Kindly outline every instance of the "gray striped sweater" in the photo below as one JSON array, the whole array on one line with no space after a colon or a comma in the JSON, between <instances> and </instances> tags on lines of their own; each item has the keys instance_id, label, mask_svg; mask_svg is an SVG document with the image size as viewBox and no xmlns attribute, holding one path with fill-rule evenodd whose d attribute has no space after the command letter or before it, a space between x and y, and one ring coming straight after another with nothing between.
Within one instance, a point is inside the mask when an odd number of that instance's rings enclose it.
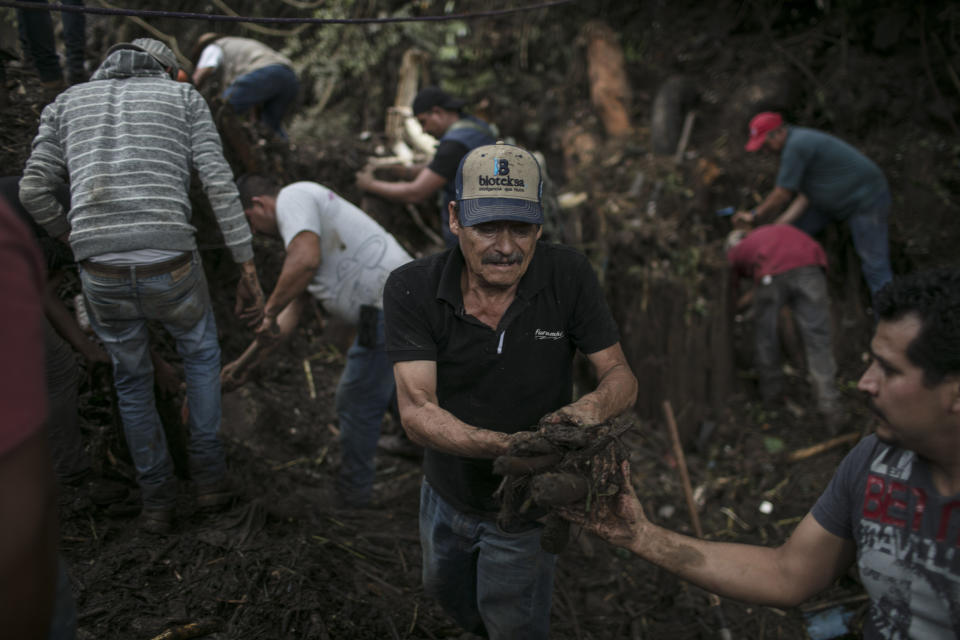
<instances>
[{"instance_id":1,"label":"gray striped sweater","mask_svg":"<svg viewBox=\"0 0 960 640\"><path fill-rule=\"evenodd\" d=\"M223 156L221 142L205 100L190 84L173 81L150 54L132 50L119 50L107 57L88 82L70 87L45 108L20 185L20 198L27 211L55 238L69 231L69 241L77 261L105 253L150 249L189 251L196 249L195 227L190 224L189 188L191 168L196 168L226 244L237 263L253 259L250 229L242 209L230 168ZM70 182L71 208L66 213L53 195L56 183Z\"/></svg>"}]
</instances>

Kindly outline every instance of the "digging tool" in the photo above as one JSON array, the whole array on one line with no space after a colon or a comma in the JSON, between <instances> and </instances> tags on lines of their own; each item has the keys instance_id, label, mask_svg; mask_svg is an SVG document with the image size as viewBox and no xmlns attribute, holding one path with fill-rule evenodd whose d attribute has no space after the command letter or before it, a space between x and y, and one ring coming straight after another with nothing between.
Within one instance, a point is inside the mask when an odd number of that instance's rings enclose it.
<instances>
[{"instance_id":1,"label":"digging tool","mask_svg":"<svg viewBox=\"0 0 960 640\"><path fill-rule=\"evenodd\" d=\"M672 408L669 400L664 400L663 408L670 434L674 452L681 475L686 500L696 536L702 539L703 533L692 491L685 458ZM723 640L732 640L732 636L724 617L719 596L708 592L710 607L714 612L719 629L719 637Z\"/></svg>"}]
</instances>

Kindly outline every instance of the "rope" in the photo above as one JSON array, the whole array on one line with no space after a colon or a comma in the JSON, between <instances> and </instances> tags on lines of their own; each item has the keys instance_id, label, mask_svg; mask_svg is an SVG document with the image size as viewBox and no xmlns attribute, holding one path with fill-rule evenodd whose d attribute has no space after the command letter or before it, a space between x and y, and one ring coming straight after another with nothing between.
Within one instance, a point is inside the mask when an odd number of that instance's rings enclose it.
<instances>
[{"instance_id":1,"label":"rope","mask_svg":"<svg viewBox=\"0 0 960 640\"><path fill-rule=\"evenodd\" d=\"M421 22L437 22L502 16L510 14L548 8L571 3L577 0L554 0L524 7L480 12L434 16L336 19L330 18L308 18L304 17L292 18L236 16L154 10L141 10L64 5L58 4L41 5L20 0L0 0L0 7L9 7L20 9L42 10L117 16L134 16L144 18L167 18L227 22L239 22L273 24L375 24Z\"/></svg>"}]
</instances>

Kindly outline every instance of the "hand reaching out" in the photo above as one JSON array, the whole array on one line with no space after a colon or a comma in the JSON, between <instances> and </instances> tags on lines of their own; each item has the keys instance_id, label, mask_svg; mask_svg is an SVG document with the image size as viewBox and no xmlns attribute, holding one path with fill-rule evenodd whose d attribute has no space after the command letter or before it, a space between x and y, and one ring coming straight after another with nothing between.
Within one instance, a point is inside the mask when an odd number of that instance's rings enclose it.
<instances>
[{"instance_id":1,"label":"hand reaching out","mask_svg":"<svg viewBox=\"0 0 960 640\"><path fill-rule=\"evenodd\" d=\"M629 462L623 461L621 467L622 487L618 495L610 500L600 500L593 504L589 513L585 513L583 504L560 508L558 512L562 517L581 526L613 544L623 547L629 547L632 541L642 534L642 530L649 522L631 484Z\"/></svg>"}]
</instances>

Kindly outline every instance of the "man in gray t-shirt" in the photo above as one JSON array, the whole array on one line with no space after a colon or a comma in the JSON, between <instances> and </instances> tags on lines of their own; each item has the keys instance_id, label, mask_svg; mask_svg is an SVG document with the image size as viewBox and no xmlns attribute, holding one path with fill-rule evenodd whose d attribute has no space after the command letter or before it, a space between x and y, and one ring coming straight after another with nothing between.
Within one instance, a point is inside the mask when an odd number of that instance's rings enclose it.
<instances>
[{"instance_id":1,"label":"man in gray t-shirt","mask_svg":"<svg viewBox=\"0 0 960 640\"><path fill-rule=\"evenodd\" d=\"M794 606L827 587L856 561L862 583L871 600L862 637L892 640L960 638L960 268L916 273L894 279L876 295L875 310L878 321L870 347L872 361L858 383L876 417L874 434L864 439L843 461L826 491L782 546L775 548L692 539L655 525L648 520L630 485L629 465L624 464L623 475L626 489L612 505L603 501L587 516L583 505L572 505L563 515L636 554L718 595L773 606Z\"/></svg>"},{"instance_id":2,"label":"man in gray t-shirt","mask_svg":"<svg viewBox=\"0 0 960 640\"><path fill-rule=\"evenodd\" d=\"M336 391L336 406L340 427L342 461L336 487L341 506L360 507L369 503L375 470L374 457L383 417L394 391L393 369L385 350L382 304L384 283L392 270L412 259L399 243L368 215L327 188L312 182L297 182L282 188L267 177L248 175L237 181L245 214L255 232L282 237L287 253L277 282L264 308L264 318L254 341L240 358L224 367L222 374L224 388L233 388L245 382L254 368L297 326L304 296L310 294L332 315L357 327L357 335L347 354L347 362Z\"/></svg>"},{"instance_id":3,"label":"man in gray t-shirt","mask_svg":"<svg viewBox=\"0 0 960 640\"><path fill-rule=\"evenodd\" d=\"M834 136L814 129L786 125L779 113L763 112L754 117L750 124L750 139L746 146L747 151L767 150L780 156L780 163L775 189L752 211L738 211L733 220L754 223L759 219L783 210L776 223L794 225L811 235L818 233L830 222L845 222L850 227L853 242L861 261L862 272L872 295L892 278L888 244L888 221L891 199L886 179L878 166L854 147Z\"/></svg>"}]
</instances>

